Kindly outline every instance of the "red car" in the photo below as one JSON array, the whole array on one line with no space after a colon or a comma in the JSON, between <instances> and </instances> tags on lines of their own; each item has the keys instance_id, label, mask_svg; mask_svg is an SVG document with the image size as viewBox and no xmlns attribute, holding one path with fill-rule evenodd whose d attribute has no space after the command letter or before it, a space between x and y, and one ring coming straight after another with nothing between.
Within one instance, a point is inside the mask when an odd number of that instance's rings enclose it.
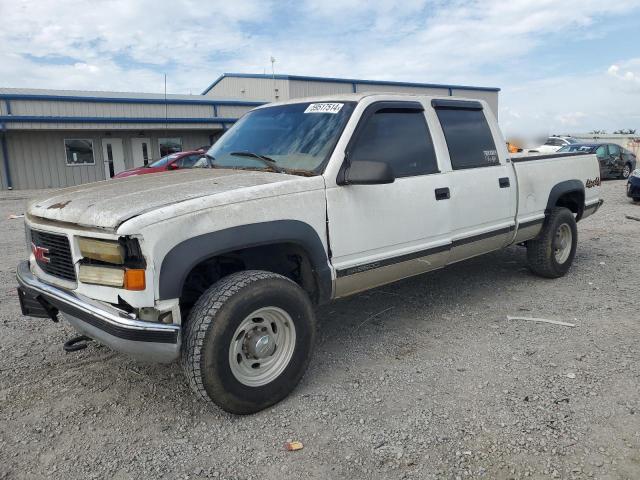
<instances>
[{"instance_id":1,"label":"red car","mask_svg":"<svg viewBox=\"0 0 640 480\"><path fill-rule=\"evenodd\" d=\"M117 174L112 178L123 178L131 176L154 173L188 168L201 167L208 167L207 159L204 156L205 150L195 150L193 151L188 151L173 153L159 159L147 165L126 170ZM202 158L203 160L199 162Z\"/></svg>"}]
</instances>

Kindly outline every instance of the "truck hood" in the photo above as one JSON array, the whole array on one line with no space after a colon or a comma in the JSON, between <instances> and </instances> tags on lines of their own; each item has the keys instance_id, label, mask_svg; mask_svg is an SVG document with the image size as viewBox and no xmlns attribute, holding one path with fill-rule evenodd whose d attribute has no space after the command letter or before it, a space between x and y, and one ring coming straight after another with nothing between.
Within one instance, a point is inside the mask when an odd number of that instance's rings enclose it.
<instances>
[{"instance_id":1,"label":"truck hood","mask_svg":"<svg viewBox=\"0 0 640 480\"><path fill-rule=\"evenodd\" d=\"M81 226L113 230L129 219L156 209L201 197L223 194L227 192L261 186L280 184L284 188L277 188L275 194L285 193L289 190L286 186L287 182L292 187L308 178L291 175L259 171L216 169L196 169L174 172L134 176L122 179L103 181L59 190L49 197L30 202L27 215L53 221L69 223Z\"/></svg>"}]
</instances>

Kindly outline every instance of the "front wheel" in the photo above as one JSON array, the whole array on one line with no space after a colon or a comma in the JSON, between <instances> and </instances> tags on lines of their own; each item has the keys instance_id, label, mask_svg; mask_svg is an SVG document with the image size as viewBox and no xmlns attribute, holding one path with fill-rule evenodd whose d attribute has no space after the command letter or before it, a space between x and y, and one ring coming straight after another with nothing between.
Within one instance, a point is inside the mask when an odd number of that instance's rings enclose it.
<instances>
[{"instance_id":1,"label":"front wheel","mask_svg":"<svg viewBox=\"0 0 640 480\"><path fill-rule=\"evenodd\" d=\"M311 357L315 335L315 316L309 296L295 283L282 275L261 271L243 271L225 277L207 290L196 303L189 315L183 339L182 366L192 389L206 400L211 400L226 411L237 414L250 414L271 406L285 397L293 390L305 372Z\"/></svg>"},{"instance_id":2,"label":"front wheel","mask_svg":"<svg viewBox=\"0 0 640 480\"><path fill-rule=\"evenodd\" d=\"M621 178L624 179L628 179L631 173L631 165L627 163L628 164L625 164L621 173Z\"/></svg>"},{"instance_id":3,"label":"front wheel","mask_svg":"<svg viewBox=\"0 0 640 480\"><path fill-rule=\"evenodd\" d=\"M577 248L577 224L573 214L568 208L554 208L546 220L542 231L536 239L527 242L527 258L531 271L540 276L548 278L557 278L566 274L572 263Z\"/></svg>"}]
</instances>

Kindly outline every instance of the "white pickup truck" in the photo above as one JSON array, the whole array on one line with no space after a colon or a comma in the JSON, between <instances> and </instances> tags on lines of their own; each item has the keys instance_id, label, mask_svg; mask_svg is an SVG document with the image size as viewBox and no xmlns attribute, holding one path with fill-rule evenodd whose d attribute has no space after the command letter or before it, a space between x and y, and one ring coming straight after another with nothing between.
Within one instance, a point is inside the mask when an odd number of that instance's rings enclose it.
<instances>
[{"instance_id":1,"label":"white pickup truck","mask_svg":"<svg viewBox=\"0 0 640 480\"><path fill-rule=\"evenodd\" d=\"M397 94L354 94L273 104L254 109L237 122L206 154L211 168L140 176L65 189L29 205L25 221L30 258L18 265L19 297L24 315L56 318L59 312L82 334L112 348L148 361L169 362L180 359L189 383L198 394L232 413L247 414L276 403L292 390L305 372L314 346L314 306L514 244L525 244L532 272L551 279L565 275L573 260L577 242L576 223L600 208L598 162L594 155L575 154L510 158L497 123L485 101Z\"/></svg>"}]
</instances>

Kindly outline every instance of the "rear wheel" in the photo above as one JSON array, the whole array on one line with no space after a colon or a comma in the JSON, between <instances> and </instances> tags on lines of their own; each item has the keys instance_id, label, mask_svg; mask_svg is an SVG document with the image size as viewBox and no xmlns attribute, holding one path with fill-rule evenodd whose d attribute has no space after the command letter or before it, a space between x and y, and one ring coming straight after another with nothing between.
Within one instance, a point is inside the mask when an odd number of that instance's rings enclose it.
<instances>
[{"instance_id":1,"label":"rear wheel","mask_svg":"<svg viewBox=\"0 0 640 480\"><path fill-rule=\"evenodd\" d=\"M212 401L228 412L239 414L251 414L272 405L287 396L295 387L305 372L311 356L315 334L315 316L309 296L295 283L282 275L261 271L243 271L225 277L207 290L195 304L188 318L183 341L182 362L183 369L193 390L203 398Z\"/></svg>"},{"instance_id":2,"label":"rear wheel","mask_svg":"<svg viewBox=\"0 0 640 480\"><path fill-rule=\"evenodd\" d=\"M572 263L577 245L577 225L573 214L568 208L555 208L547 218L542 231L536 239L527 242L527 257L531 271L540 276L548 278L557 278L565 275Z\"/></svg>"},{"instance_id":3,"label":"rear wheel","mask_svg":"<svg viewBox=\"0 0 640 480\"><path fill-rule=\"evenodd\" d=\"M625 164L622 171L621 176L622 179L626 179L630 176L631 172L631 165L627 163L628 164Z\"/></svg>"}]
</instances>

